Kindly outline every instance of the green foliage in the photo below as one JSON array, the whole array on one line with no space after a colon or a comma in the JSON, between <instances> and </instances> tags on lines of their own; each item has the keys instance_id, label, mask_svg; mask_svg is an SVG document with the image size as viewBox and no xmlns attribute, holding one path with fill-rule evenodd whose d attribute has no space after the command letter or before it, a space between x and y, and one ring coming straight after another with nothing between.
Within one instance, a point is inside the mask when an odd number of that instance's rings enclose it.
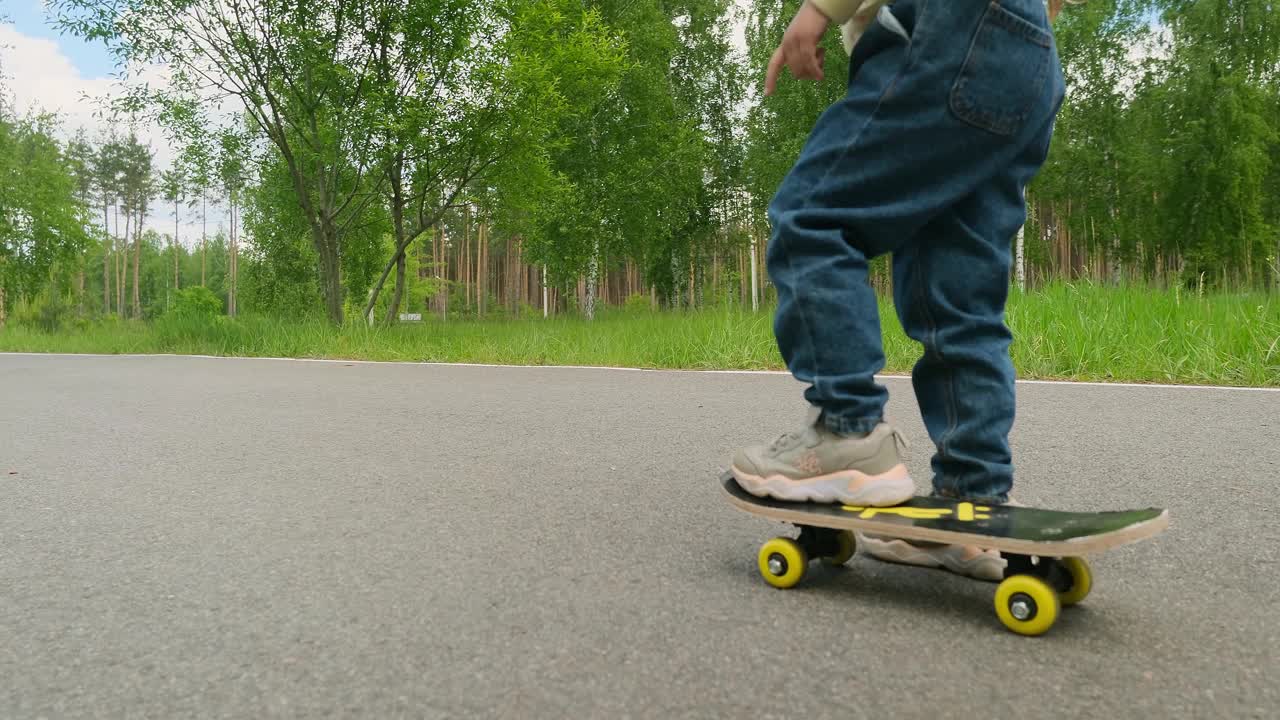
<instances>
[{"instance_id":1,"label":"green foliage","mask_svg":"<svg viewBox=\"0 0 1280 720\"><path fill-rule=\"evenodd\" d=\"M189 319L195 321L210 321L223 314L223 301L208 288L199 286L178 290L174 295L174 302L167 314L175 318Z\"/></svg>"},{"instance_id":2,"label":"green foliage","mask_svg":"<svg viewBox=\"0 0 1280 720\"><path fill-rule=\"evenodd\" d=\"M565 287L602 265L605 258L629 257L646 268L649 279L664 292L671 292L685 273L672 271L685 266L694 246L714 234L706 220L713 205L722 204L734 186L737 154L731 118L741 94L737 65L731 61L725 13L728 3L707 0L676 3L642 2L594 2L601 20L624 40L625 53L608 87L566 88L565 99L575 110L560 121L559 132L562 141L551 157L551 167L560 181L556 194L545 196L531 226L526 228L530 258L547 266L552 282Z\"/></svg>"},{"instance_id":3,"label":"green foliage","mask_svg":"<svg viewBox=\"0 0 1280 720\"><path fill-rule=\"evenodd\" d=\"M545 266L562 310L578 311L578 281L594 289L606 269L639 268L641 293L623 304L638 313L654 287L661 307L736 307L748 301L746 244L763 236L764 210L820 113L846 91L847 58L834 29L826 40L826 80L814 84L783 76L776 96L759 97L765 66L800 0L744 2L745 55L732 43L736 4L725 0L357 0L301 6L289 0L236 4L246 23L224 23L232 6L215 0L52 0L63 28L107 41L123 60L166 59L175 76L171 89L132 85L114 107L158 118L171 133L179 163L162 174L136 135L60 139L54 118L0 116L0 286L17 322L66 329L71 321L112 314L131 320L173 315L179 288L201 283L202 254L196 240L147 233L156 200L192 209L218 197L213 213L242 221L210 240L204 258L208 289L225 308L234 294L239 311L292 319L362 320L370 304L379 320L389 313L397 247L408 246L400 312L435 313L445 293L450 321L479 312L457 248L483 222L489 237L488 313L507 315L525 291L508 298L504 246L521 246L523 263ZM1032 212L1024 237L1033 284L1083 277L1204 289L1280 288L1280 17L1271 0L1091 0L1065 9L1055 28L1069 86L1048 163L1027 193ZM204 82L201 63L213 58L243 112L223 128L206 113L225 92ZM427 245L447 236L448 278L435 278ZM141 273L136 317L132 293L135 250Z\"/></svg>"},{"instance_id":4,"label":"green foliage","mask_svg":"<svg viewBox=\"0 0 1280 720\"><path fill-rule=\"evenodd\" d=\"M46 285L55 266L80 252L89 243L85 227L85 206L81 200L77 180L55 136L56 125L52 116L38 115L9 119L0 110L0 292L0 297L35 297Z\"/></svg>"},{"instance_id":5,"label":"green foliage","mask_svg":"<svg viewBox=\"0 0 1280 720\"><path fill-rule=\"evenodd\" d=\"M367 327L358 323L336 328L322 321L290 321L254 316L205 322L119 323L98 323L82 333L50 334L16 325L0 334L0 351L165 352L282 357L318 357L378 360L582 365L706 369L782 369L769 314L717 310L696 312L604 313L594 322L573 318L499 319L463 322L430 318L412 325ZM1280 387L1280 299L1260 294L1190 296L1176 292L1078 284L1058 284L1011 298L1009 319L1015 338L1011 353L1020 377L1092 380L1213 383ZM890 302L880 306L888 372L909 372L921 350L902 333Z\"/></svg>"},{"instance_id":6,"label":"green foliage","mask_svg":"<svg viewBox=\"0 0 1280 720\"><path fill-rule=\"evenodd\" d=\"M627 312L634 313L650 312L652 309L650 298L640 294L632 294L625 299L624 307Z\"/></svg>"},{"instance_id":7,"label":"green foliage","mask_svg":"<svg viewBox=\"0 0 1280 720\"><path fill-rule=\"evenodd\" d=\"M286 164L277 157L261 166L258 181L250 186L245 193L244 229L253 242L245 253L242 274L246 280L242 299L247 310L289 318L307 317L323 313L317 255L305 214L298 202Z\"/></svg>"},{"instance_id":8,"label":"green foliage","mask_svg":"<svg viewBox=\"0 0 1280 720\"><path fill-rule=\"evenodd\" d=\"M1068 95L1060 116L1048 165L1028 192L1053 223L1051 235L1034 226L1028 237L1062 244L1065 237L1116 267L1130 267L1130 277L1161 278L1171 265L1184 283L1205 276L1211 285L1261 285L1267 281L1267 257L1276 254L1280 213L1273 192L1280 182L1280 76L1280 20L1267 3L1241 3L1228 0L1091 0L1087 4L1066 9L1058 20L1057 34L1068 82ZM1050 259L1054 249L1034 250L1034 257Z\"/></svg>"},{"instance_id":9,"label":"green foliage","mask_svg":"<svg viewBox=\"0 0 1280 720\"><path fill-rule=\"evenodd\" d=\"M842 46L838 32L830 32L822 46L825 51L824 79L820 82L799 81L784 72L774 96L757 98L746 119L746 149L745 165L746 185L751 193L753 210L762 217L776 189L797 158L809 133L820 114L845 94L847 87L849 59ZM746 63L753 90L762 93L763 81L769 61L791 19L803 0L752 0L746 26L747 56Z\"/></svg>"},{"instance_id":10,"label":"green foliage","mask_svg":"<svg viewBox=\"0 0 1280 720\"><path fill-rule=\"evenodd\" d=\"M242 328L236 320L224 315L224 300L205 287L195 286L174 292L174 301L167 312L156 320L152 326L161 343L179 348L185 348L211 345L222 348L225 353L230 345L227 341L240 336Z\"/></svg>"},{"instance_id":11,"label":"green foliage","mask_svg":"<svg viewBox=\"0 0 1280 720\"><path fill-rule=\"evenodd\" d=\"M53 333L64 329L70 320L70 309L59 295L54 295L32 304L25 304L17 308L13 318L17 325L38 329L44 332Z\"/></svg>"}]
</instances>

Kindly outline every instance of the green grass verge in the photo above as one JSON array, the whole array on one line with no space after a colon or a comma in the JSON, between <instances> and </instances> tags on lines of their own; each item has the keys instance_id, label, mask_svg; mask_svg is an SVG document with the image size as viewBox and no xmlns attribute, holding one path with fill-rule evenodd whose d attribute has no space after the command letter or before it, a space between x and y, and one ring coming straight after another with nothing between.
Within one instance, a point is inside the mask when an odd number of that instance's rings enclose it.
<instances>
[{"instance_id":1,"label":"green grass verge","mask_svg":"<svg viewBox=\"0 0 1280 720\"><path fill-rule=\"evenodd\" d=\"M288 322L258 316L204 323L165 318L153 323L101 323L54 333L12 324L0 334L0 351L91 353L156 353L517 364L550 364L705 369L781 369L783 365L773 340L771 313L750 314L726 309L673 314L613 311L592 322L570 317L480 321L464 320L371 328L356 324L336 329L322 322ZM1203 297L1156 290L1061 284L1010 299L1009 322L1015 333L1013 355L1020 377L1031 378L1280 386L1280 298L1259 294L1226 294ZM881 304L887 372L910 372L920 348L903 334L888 301Z\"/></svg>"}]
</instances>

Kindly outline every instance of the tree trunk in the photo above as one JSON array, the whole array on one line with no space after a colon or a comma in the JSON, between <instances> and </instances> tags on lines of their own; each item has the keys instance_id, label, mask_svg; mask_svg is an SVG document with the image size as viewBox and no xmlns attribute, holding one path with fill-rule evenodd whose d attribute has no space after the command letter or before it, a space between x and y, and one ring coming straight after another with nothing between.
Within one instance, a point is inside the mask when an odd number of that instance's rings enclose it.
<instances>
[{"instance_id":1,"label":"tree trunk","mask_svg":"<svg viewBox=\"0 0 1280 720\"><path fill-rule=\"evenodd\" d=\"M471 237L471 207L469 203L464 208L464 240L461 254L459 258L459 269L464 292L464 311L470 312L472 305L472 277L473 271Z\"/></svg>"},{"instance_id":2,"label":"tree trunk","mask_svg":"<svg viewBox=\"0 0 1280 720\"><path fill-rule=\"evenodd\" d=\"M691 310L695 308L695 296L696 292L695 283L695 269L694 260L691 252L689 260L688 271L688 277L687 296L688 308Z\"/></svg>"},{"instance_id":3,"label":"tree trunk","mask_svg":"<svg viewBox=\"0 0 1280 720\"><path fill-rule=\"evenodd\" d=\"M587 320L594 320L595 310L596 290L598 283L598 259L599 249L598 238L593 242L593 249L592 254L589 260L588 271L585 286L584 314Z\"/></svg>"},{"instance_id":4,"label":"tree trunk","mask_svg":"<svg viewBox=\"0 0 1280 720\"><path fill-rule=\"evenodd\" d=\"M1058 250L1058 275L1057 279L1071 281L1070 228L1070 203L1069 198L1066 203L1066 213L1055 217L1055 233L1054 240Z\"/></svg>"},{"instance_id":5,"label":"tree trunk","mask_svg":"<svg viewBox=\"0 0 1280 720\"><path fill-rule=\"evenodd\" d=\"M376 304L376 300L385 284L387 278L391 276L392 271L397 269L399 265L404 259L404 254L407 249L407 245L401 247L397 239L397 249L392 258L387 264L381 274L372 286L362 313L363 317L371 324Z\"/></svg>"},{"instance_id":6,"label":"tree trunk","mask_svg":"<svg viewBox=\"0 0 1280 720\"><path fill-rule=\"evenodd\" d=\"M404 251L399 253L396 262L396 271L394 292L388 307L386 322L391 323L397 321L404 290L405 281L406 259L408 244L405 239L404 212L405 201L402 190L402 157L398 157L391 167L389 175L392 194L391 203L394 236L398 247L404 246ZM372 319L371 312L367 318Z\"/></svg>"},{"instance_id":7,"label":"tree trunk","mask_svg":"<svg viewBox=\"0 0 1280 720\"><path fill-rule=\"evenodd\" d=\"M321 271L321 282L328 319L335 325L341 325L343 318L343 308L340 275L340 268L337 247L337 228L325 219L319 227L320 237L318 252Z\"/></svg>"},{"instance_id":8,"label":"tree trunk","mask_svg":"<svg viewBox=\"0 0 1280 720\"><path fill-rule=\"evenodd\" d=\"M104 202L104 221L103 268L103 315L110 314L110 263L109 265L110 252L106 243L106 239L109 234L108 207Z\"/></svg>"},{"instance_id":9,"label":"tree trunk","mask_svg":"<svg viewBox=\"0 0 1280 720\"><path fill-rule=\"evenodd\" d=\"M401 253L396 263L395 278L395 283L392 297L389 304L386 318L386 322L390 323L398 320L400 306L404 293L406 274L406 255Z\"/></svg>"},{"instance_id":10,"label":"tree trunk","mask_svg":"<svg viewBox=\"0 0 1280 720\"><path fill-rule=\"evenodd\" d=\"M420 236L424 232L423 228L431 228L438 224L443 216L443 209L432 218L419 220L419 231L412 237L407 239L403 246L397 240L397 249L392 258L386 265L382 273L373 285L362 315L366 317L371 317L377 298L391 273L403 257L408 245ZM433 252L433 259L439 255ZM438 277L438 274L433 273L432 277Z\"/></svg>"},{"instance_id":11,"label":"tree trunk","mask_svg":"<svg viewBox=\"0 0 1280 720\"><path fill-rule=\"evenodd\" d=\"M607 308L612 303L612 297L610 291L610 278L608 258L601 257L598 261L599 287L597 298L601 305Z\"/></svg>"},{"instance_id":12,"label":"tree trunk","mask_svg":"<svg viewBox=\"0 0 1280 720\"><path fill-rule=\"evenodd\" d=\"M206 287L206 257L207 235L207 195L202 191L202 225L201 248L201 279L200 283L201 287Z\"/></svg>"},{"instance_id":13,"label":"tree trunk","mask_svg":"<svg viewBox=\"0 0 1280 720\"><path fill-rule=\"evenodd\" d=\"M486 222L481 222L479 228L479 238L478 293L479 301L478 305L479 317L483 318L486 312L488 287L489 267L488 235Z\"/></svg>"},{"instance_id":14,"label":"tree trunk","mask_svg":"<svg viewBox=\"0 0 1280 720\"><path fill-rule=\"evenodd\" d=\"M1016 237L1015 256L1016 278L1016 284L1020 292L1025 292L1026 288L1024 242L1025 232L1025 224L1019 227Z\"/></svg>"},{"instance_id":15,"label":"tree trunk","mask_svg":"<svg viewBox=\"0 0 1280 720\"><path fill-rule=\"evenodd\" d=\"M127 278L129 235L131 216L132 212L126 212L126 222L124 235L122 243L123 250L117 246L116 255L117 295L116 308L118 313L122 318L126 316L125 305L125 290ZM122 263L121 254L125 255Z\"/></svg>"},{"instance_id":16,"label":"tree trunk","mask_svg":"<svg viewBox=\"0 0 1280 720\"><path fill-rule=\"evenodd\" d=\"M140 262L142 233L141 228L145 211L140 204L134 230L134 250L133 273L132 304L132 316L137 319L142 317L140 302Z\"/></svg>"},{"instance_id":17,"label":"tree trunk","mask_svg":"<svg viewBox=\"0 0 1280 720\"><path fill-rule=\"evenodd\" d=\"M179 202L175 197L175 232L173 236L172 250L173 254L174 280L174 291L180 290L179 259L178 252L179 242L178 238L179 228Z\"/></svg>"},{"instance_id":18,"label":"tree trunk","mask_svg":"<svg viewBox=\"0 0 1280 720\"><path fill-rule=\"evenodd\" d=\"M238 238L237 215L237 204L233 193L230 202L229 221L230 225L229 242L229 272L228 295L228 316L233 317L237 316L238 272Z\"/></svg>"},{"instance_id":19,"label":"tree trunk","mask_svg":"<svg viewBox=\"0 0 1280 720\"><path fill-rule=\"evenodd\" d=\"M7 320L7 303L6 292L3 283L0 283L0 329L2 329L6 326Z\"/></svg>"},{"instance_id":20,"label":"tree trunk","mask_svg":"<svg viewBox=\"0 0 1280 720\"><path fill-rule=\"evenodd\" d=\"M1016 284L1019 290L1025 293L1026 287L1025 260L1025 229L1028 221L1034 218L1033 212L1028 206L1024 187L1023 194L1023 203L1025 215L1023 224L1019 228L1016 236L1015 247L1015 270Z\"/></svg>"},{"instance_id":21,"label":"tree trunk","mask_svg":"<svg viewBox=\"0 0 1280 720\"><path fill-rule=\"evenodd\" d=\"M515 272L514 276L515 288L513 303L513 309L518 317L527 299L527 281L528 275L523 260L523 242L521 237L517 236L513 241L515 256Z\"/></svg>"},{"instance_id":22,"label":"tree trunk","mask_svg":"<svg viewBox=\"0 0 1280 720\"><path fill-rule=\"evenodd\" d=\"M440 294L441 243L440 228L431 227L431 276L433 280L431 303L432 312L438 315L442 314L442 306Z\"/></svg>"},{"instance_id":23,"label":"tree trunk","mask_svg":"<svg viewBox=\"0 0 1280 720\"><path fill-rule=\"evenodd\" d=\"M506 239L505 250L501 260L500 296L497 301L509 312L511 308L512 285L511 278L512 252L511 239L509 235Z\"/></svg>"}]
</instances>

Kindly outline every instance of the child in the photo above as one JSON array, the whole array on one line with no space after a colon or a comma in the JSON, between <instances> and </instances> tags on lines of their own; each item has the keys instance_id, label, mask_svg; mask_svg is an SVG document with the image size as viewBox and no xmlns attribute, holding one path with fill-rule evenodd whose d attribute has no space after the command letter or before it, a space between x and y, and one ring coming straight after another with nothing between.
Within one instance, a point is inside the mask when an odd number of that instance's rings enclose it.
<instances>
[{"instance_id":1,"label":"child","mask_svg":"<svg viewBox=\"0 0 1280 720\"><path fill-rule=\"evenodd\" d=\"M861 37L856 19L847 94L819 118L800 156L768 207L772 233L767 255L768 271L779 295L774 332L790 372L805 384L811 411L804 427L767 444L738 451L731 464L744 490L785 500L883 506L904 502L915 490L901 456L903 436L883 419L887 391L873 379L884 363L876 298L867 280L868 262L879 254L892 253L894 305L905 332L925 348L911 378L924 423L936 447L932 465L934 494L989 503L1006 503L1013 478L1008 436L1014 417L1014 375L1004 314L1009 285L1011 240L1025 220L1024 189L1045 160L1064 85L1048 16L1041 0L868 0ZM864 0L807 0L793 19L769 65L764 92L771 95L783 66L798 78L822 79L820 41L831 23L847 23ZM865 548L884 559L938 565L976 576L998 575L999 555L975 549L864 539Z\"/></svg>"}]
</instances>

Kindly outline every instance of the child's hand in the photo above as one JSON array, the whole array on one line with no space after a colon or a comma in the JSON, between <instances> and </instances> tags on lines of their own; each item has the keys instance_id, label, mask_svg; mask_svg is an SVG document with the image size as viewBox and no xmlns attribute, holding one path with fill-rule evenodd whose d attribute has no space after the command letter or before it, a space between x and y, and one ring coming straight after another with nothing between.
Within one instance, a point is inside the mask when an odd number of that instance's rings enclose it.
<instances>
[{"instance_id":1,"label":"child's hand","mask_svg":"<svg viewBox=\"0 0 1280 720\"><path fill-rule=\"evenodd\" d=\"M806 1L793 19L785 33L781 43L773 55L768 67L765 85L765 96L773 95L782 67L789 67L793 76L799 79L823 80L824 51L817 46L828 28L829 20L822 12Z\"/></svg>"}]
</instances>

